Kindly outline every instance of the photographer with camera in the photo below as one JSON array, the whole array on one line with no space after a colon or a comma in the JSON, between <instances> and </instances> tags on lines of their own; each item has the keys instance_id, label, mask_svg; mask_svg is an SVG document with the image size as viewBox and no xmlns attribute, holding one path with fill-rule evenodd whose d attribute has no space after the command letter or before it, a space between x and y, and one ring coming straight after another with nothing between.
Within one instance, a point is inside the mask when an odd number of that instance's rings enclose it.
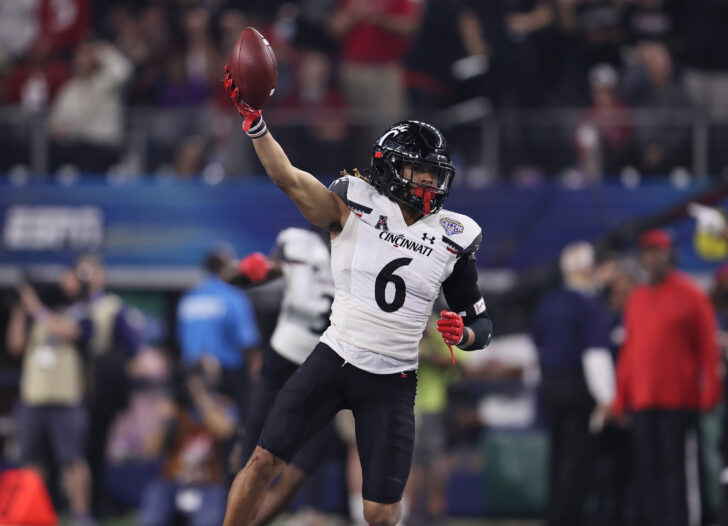
<instances>
[{"instance_id":1,"label":"photographer with camera","mask_svg":"<svg viewBox=\"0 0 728 526\"><path fill-rule=\"evenodd\" d=\"M211 355L205 355L192 366L176 375L173 387L173 398L167 401L163 409L167 423L165 432L159 439L164 459L161 477L151 483L145 488L141 504L139 521L142 526L163 526L174 523L176 517L184 516L191 526L219 526L224 518L226 499L224 452L224 445L235 433L238 417L236 407L232 400L218 392L222 375L221 364Z\"/></svg>"},{"instance_id":2,"label":"photographer with camera","mask_svg":"<svg viewBox=\"0 0 728 526\"><path fill-rule=\"evenodd\" d=\"M12 309L6 335L6 346L11 355L22 356L20 391L20 402L17 413L19 442L21 446L21 461L23 466L44 473L45 443L49 445L55 464L59 466L63 483L75 523L80 526L96 524L90 514L90 475L84 452L87 435L87 411L84 405L83 341L90 336L90 324L73 313L67 303L52 310L42 303L32 285L24 280L18 288L18 302ZM61 275L60 286L67 299L78 293L77 282L69 269Z\"/></svg>"}]
</instances>

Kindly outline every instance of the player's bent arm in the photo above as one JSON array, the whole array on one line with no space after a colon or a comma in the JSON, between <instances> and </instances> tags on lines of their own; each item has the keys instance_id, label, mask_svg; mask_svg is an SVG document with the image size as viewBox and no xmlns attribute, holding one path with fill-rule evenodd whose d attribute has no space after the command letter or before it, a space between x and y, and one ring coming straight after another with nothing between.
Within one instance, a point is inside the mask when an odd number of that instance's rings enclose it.
<instances>
[{"instance_id":1,"label":"player's bent arm","mask_svg":"<svg viewBox=\"0 0 728 526\"><path fill-rule=\"evenodd\" d=\"M443 283L443 291L447 305L463 318L465 340L458 347L463 350L476 350L484 348L490 343L493 331L493 325L486 309L484 300L477 284L477 269L474 254L467 254L459 258L451 274Z\"/></svg>"},{"instance_id":2,"label":"player's bent arm","mask_svg":"<svg viewBox=\"0 0 728 526\"><path fill-rule=\"evenodd\" d=\"M269 132L261 137L253 139L254 148L263 166L271 180L292 199L307 220L314 225L331 230L337 225L343 226L350 211L340 198L330 191L312 175L293 166L281 147Z\"/></svg>"}]
</instances>

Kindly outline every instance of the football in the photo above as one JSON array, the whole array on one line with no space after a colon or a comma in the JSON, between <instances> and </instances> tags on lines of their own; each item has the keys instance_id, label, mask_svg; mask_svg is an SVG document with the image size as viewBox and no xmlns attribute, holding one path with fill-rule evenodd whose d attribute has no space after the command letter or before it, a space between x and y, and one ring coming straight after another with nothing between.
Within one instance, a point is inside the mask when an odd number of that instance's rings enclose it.
<instances>
[{"instance_id":1,"label":"football","mask_svg":"<svg viewBox=\"0 0 728 526\"><path fill-rule=\"evenodd\" d=\"M256 109L262 109L274 92L277 80L277 64L275 56L269 43L259 32L251 27L247 27L241 34L230 53L230 73L235 84L239 89L240 95L244 102Z\"/></svg>"}]
</instances>

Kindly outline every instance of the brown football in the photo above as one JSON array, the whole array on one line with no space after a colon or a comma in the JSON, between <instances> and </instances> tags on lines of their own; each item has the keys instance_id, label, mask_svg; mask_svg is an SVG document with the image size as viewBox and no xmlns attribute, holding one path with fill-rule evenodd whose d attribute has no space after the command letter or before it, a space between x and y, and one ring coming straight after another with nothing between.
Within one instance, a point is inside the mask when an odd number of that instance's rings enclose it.
<instances>
[{"instance_id":1,"label":"brown football","mask_svg":"<svg viewBox=\"0 0 728 526\"><path fill-rule=\"evenodd\" d=\"M241 34L230 53L230 73L235 84L239 89L240 95L245 102L256 109L261 109L267 103L274 92L277 80L277 64L275 56L269 43L259 32L251 27L247 27Z\"/></svg>"}]
</instances>

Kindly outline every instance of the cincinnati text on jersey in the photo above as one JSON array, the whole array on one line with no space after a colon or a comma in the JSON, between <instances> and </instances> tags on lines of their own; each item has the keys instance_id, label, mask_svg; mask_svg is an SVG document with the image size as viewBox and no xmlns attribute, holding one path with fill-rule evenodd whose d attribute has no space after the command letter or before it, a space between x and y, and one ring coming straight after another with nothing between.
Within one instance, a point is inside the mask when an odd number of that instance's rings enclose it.
<instances>
[{"instance_id":1,"label":"cincinnati text on jersey","mask_svg":"<svg viewBox=\"0 0 728 526\"><path fill-rule=\"evenodd\" d=\"M400 247L400 246L407 249L424 255L429 257L432 252L433 248L427 246L423 244L409 240L402 234L397 234L386 231L382 231L379 236L380 239L392 243L395 248Z\"/></svg>"}]
</instances>

